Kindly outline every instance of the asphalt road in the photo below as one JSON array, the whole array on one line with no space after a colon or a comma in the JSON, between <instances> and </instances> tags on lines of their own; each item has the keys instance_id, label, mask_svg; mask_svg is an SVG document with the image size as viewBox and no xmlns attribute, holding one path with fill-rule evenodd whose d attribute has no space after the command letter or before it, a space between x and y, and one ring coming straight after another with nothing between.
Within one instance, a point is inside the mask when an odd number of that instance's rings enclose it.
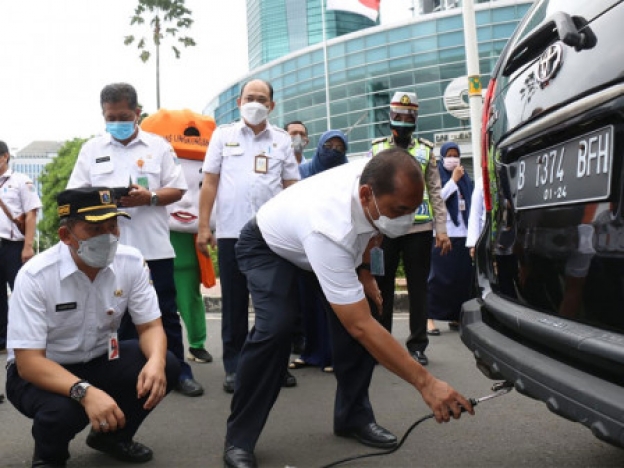
<instances>
[{"instance_id":1,"label":"asphalt road","mask_svg":"<svg viewBox=\"0 0 624 468\"><path fill-rule=\"evenodd\" d=\"M399 451L391 455L352 462L343 466L356 467L624 467L624 451L601 442L593 437L588 429L555 416L541 404L513 392L507 395L484 403L477 407L474 418L468 415L448 424L437 424L429 419L416 428ZM222 389L223 374L219 337L220 322L218 314L208 314L209 348L216 360L209 364L192 364L196 378L207 388L204 397L188 398L174 393L167 397L142 426L136 438L155 450L155 460L143 466L154 468L201 467L220 467L230 398ZM335 437L331 431L335 378L314 368L293 371L300 383L293 389L283 389L256 449L257 460L262 468L319 467L341 458L373 451L351 440ZM433 337L427 353L430 359L429 371L450 383L467 396L478 397L488 394L492 383L476 369L472 356L462 344L458 335L441 324L442 336ZM380 366L375 372L371 390L371 398L379 423L401 437L413 422L430 412L416 391ZM32 453L30 422L5 401L0 407L0 467L29 467ZM117 462L86 447L86 430L71 443L69 467L120 467L133 465ZM402 342L407 335L407 317L403 314L397 314L394 335ZM5 374L0 372L0 386L4 387ZM3 367L6 356L0 356Z\"/></svg>"}]
</instances>

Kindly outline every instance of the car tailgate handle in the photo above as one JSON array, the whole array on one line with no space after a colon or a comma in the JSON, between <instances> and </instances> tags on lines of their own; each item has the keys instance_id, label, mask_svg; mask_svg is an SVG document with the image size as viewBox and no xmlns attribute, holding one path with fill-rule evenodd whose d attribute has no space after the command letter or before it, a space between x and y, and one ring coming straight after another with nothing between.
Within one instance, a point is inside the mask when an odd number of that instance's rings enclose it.
<instances>
[{"instance_id":1,"label":"car tailgate handle","mask_svg":"<svg viewBox=\"0 0 624 468\"><path fill-rule=\"evenodd\" d=\"M588 26L587 21L580 17L572 17L563 11L557 11L550 18L532 32L515 46L511 52L510 57L503 71L503 76L509 76L521 66L529 62L539 56L543 51L545 46L557 39L569 46L574 47L577 51L594 47L596 43L596 37Z\"/></svg>"}]
</instances>

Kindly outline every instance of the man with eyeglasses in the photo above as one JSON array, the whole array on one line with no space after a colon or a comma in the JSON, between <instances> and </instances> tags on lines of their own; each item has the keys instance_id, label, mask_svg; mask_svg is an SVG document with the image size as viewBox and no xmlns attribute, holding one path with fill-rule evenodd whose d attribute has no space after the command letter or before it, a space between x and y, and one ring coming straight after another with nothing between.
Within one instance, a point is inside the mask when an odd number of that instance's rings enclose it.
<instances>
[{"instance_id":1,"label":"man with eyeglasses","mask_svg":"<svg viewBox=\"0 0 624 468\"><path fill-rule=\"evenodd\" d=\"M222 333L223 361L225 372L224 390L228 393L233 393L236 385L236 373L240 354L248 332L249 293L245 276L240 272L235 255L235 248L242 228L264 203L300 179L298 165L293 152L291 137L286 131L269 123L268 117L275 105L272 85L264 80L254 79L242 85L240 97L236 100L242 117L238 122L219 126L212 135L202 170L204 174L199 203L199 223L196 247L205 255L209 255L208 248L218 247L218 258L222 296ZM287 370L285 364L283 386L296 386L296 380ZM210 228L210 220L214 217L216 221L216 232L214 236ZM216 211L212 212L216 201Z\"/></svg>"},{"instance_id":2,"label":"man with eyeglasses","mask_svg":"<svg viewBox=\"0 0 624 468\"><path fill-rule=\"evenodd\" d=\"M112 83L104 87L100 93L100 103L107 133L92 138L82 146L66 188L101 186L128 188L123 195L116 201L134 217L131 223L124 219L120 220L121 232L121 242L139 249L149 265L152 279L158 298L169 349L178 358L181 370L180 377L176 390L185 396L196 397L203 395L204 387L194 379L191 367L185 360L181 321L178 311L174 278L174 262L175 252L170 242L167 206L181 199L188 187L172 146L161 136L142 130L138 124L141 114L136 89L128 83ZM120 338L124 340L136 338L134 327L124 319L120 331Z\"/></svg>"},{"instance_id":3,"label":"man with eyeglasses","mask_svg":"<svg viewBox=\"0 0 624 468\"><path fill-rule=\"evenodd\" d=\"M446 254L451 248L450 240L446 232L446 211L445 204L440 194L441 189L440 178L436 159L433 154L433 143L413 136L418 116L418 99L414 92L396 91L390 103L390 128L393 136L373 140L370 155L374 156L382 150L397 147L407 150L420 163L425 180L425 189L423 202L414 214L413 225L406 235L393 239L385 236L382 243L384 274L375 276L382 294L383 308L379 321L391 333L394 302L396 272L402 256L406 278L409 302L409 318L410 334L406 343L406 347L414 359L424 366L429 363L425 351L429 343L428 334L436 334L436 330L427 331L427 281L430 269L433 240L433 231L435 226L435 246L441 249L442 254Z\"/></svg>"}]
</instances>

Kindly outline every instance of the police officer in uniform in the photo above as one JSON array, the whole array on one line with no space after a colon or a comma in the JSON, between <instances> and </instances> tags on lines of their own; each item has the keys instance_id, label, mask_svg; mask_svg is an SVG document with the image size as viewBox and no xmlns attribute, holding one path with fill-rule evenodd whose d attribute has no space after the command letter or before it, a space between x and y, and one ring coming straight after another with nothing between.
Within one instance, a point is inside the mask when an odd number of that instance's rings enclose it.
<instances>
[{"instance_id":1,"label":"police officer in uniform","mask_svg":"<svg viewBox=\"0 0 624 468\"><path fill-rule=\"evenodd\" d=\"M13 290L15 278L22 265L34 255L34 241L37 212L42 205L33 183L28 176L12 171L9 167L10 153L7 145L4 141L0 141L0 204L2 208L0 212L0 352L5 352L6 344L8 304L7 285ZM24 233L19 230L15 220L21 216L23 217Z\"/></svg>"},{"instance_id":2,"label":"police officer in uniform","mask_svg":"<svg viewBox=\"0 0 624 468\"><path fill-rule=\"evenodd\" d=\"M70 441L90 423L91 430L86 442L90 447L127 462L145 462L152 458L152 450L132 439L145 418L177 382L179 366L175 357L168 351L156 294L149 281L149 271L139 251L131 247L119 244L118 216L128 217L127 213L118 210L107 187L93 187L63 191L57 197L60 226L58 231L60 242L32 259L19 271L10 301L8 338L7 397L19 411L33 420L32 433L35 444L32 467L65 466ZM116 331L126 309L137 329L139 341L119 342Z\"/></svg>"},{"instance_id":3,"label":"police officer in uniform","mask_svg":"<svg viewBox=\"0 0 624 468\"><path fill-rule=\"evenodd\" d=\"M130 84L116 83L104 86L99 97L106 126L107 133L90 139L82 147L68 183L68 188L99 186L130 188L129 192L118 200L119 205L125 208L133 218L132 222L120 219L121 242L139 249L147 261L158 298L167 339L168 347L179 360L181 369L180 378L176 390L187 396L195 397L204 394L204 388L195 380L190 365L185 362L181 321L178 312L174 279L174 260L175 252L170 242L167 205L180 200L187 187L181 167L177 162L177 157L172 147L163 137L141 130L138 124L140 112L136 90ZM120 338L126 339L135 337L134 328L124 318Z\"/></svg>"},{"instance_id":4,"label":"police officer in uniform","mask_svg":"<svg viewBox=\"0 0 624 468\"><path fill-rule=\"evenodd\" d=\"M397 437L376 423L368 391L375 363L380 363L415 387L432 410L438 422L449 421L451 415L459 418L462 406L472 413L470 403L446 383L438 380L408 354L373 317L365 295L380 305L380 292L369 270L356 268L364 262L369 262L379 233L393 237L403 235L411 226L414 212L422 201L424 183L420 167L405 150L394 148L380 152L375 158L345 164L303 180L266 203L241 232L236 251L240 268L247 278L256 314L256 324L249 334L240 357L237 383L228 420L224 458L227 468L253 468L258 465L253 451L280 389L280 378L289 356L291 333L297 306L297 280L300 269L313 272L318 278L328 307L334 355L334 368L337 384L333 423L334 433L377 448L391 448L397 445Z\"/></svg>"},{"instance_id":5,"label":"police officer in uniform","mask_svg":"<svg viewBox=\"0 0 624 468\"><path fill-rule=\"evenodd\" d=\"M446 233L446 207L440 195L441 185L432 143L422 138L415 139L413 135L418 115L418 103L416 93L399 91L394 94L390 106L390 125L392 136L373 140L370 154L374 156L382 150L397 147L407 150L420 163L425 179L425 189L423 202L414 215L413 225L406 235L395 239L384 237L381 245L384 261L384 274L376 276L383 300L383 312L379 319L383 326L390 332L392 327L396 273L402 255L406 277L409 300L409 317L410 335L405 343L412 357L422 365L427 365L429 361L424 351L428 345L427 326L427 280L429 275L433 240L433 230L435 226L435 244L442 249L442 254L447 253L451 246L450 240Z\"/></svg>"},{"instance_id":6,"label":"police officer in uniform","mask_svg":"<svg viewBox=\"0 0 624 468\"><path fill-rule=\"evenodd\" d=\"M268 123L268 116L275 106L272 86L263 80L253 79L242 86L240 96L237 101L242 119L234 123L220 126L213 133L203 166L204 177L200 194L199 209L200 213L197 240L197 248L208 256L208 246L218 246L218 257L222 297L222 329L223 361L225 372L224 390L229 393L234 392L239 355L248 332L249 293L246 280L240 271L235 256L235 249L241 229L265 202L300 179L298 166L293 152L291 136L285 131ZM296 385L296 379L288 373L285 363L283 385L290 387ZM216 237L211 233L210 220L216 218ZM216 200L216 211L212 212Z\"/></svg>"}]
</instances>

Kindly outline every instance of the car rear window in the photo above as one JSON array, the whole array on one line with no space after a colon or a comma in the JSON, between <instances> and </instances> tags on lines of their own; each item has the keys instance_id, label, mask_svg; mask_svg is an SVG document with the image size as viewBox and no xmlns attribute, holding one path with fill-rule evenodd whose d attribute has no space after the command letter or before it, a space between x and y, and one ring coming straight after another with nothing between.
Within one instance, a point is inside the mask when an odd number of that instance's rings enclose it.
<instances>
[{"instance_id":1,"label":"car rear window","mask_svg":"<svg viewBox=\"0 0 624 468\"><path fill-rule=\"evenodd\" d=\"M624 0L545 0L538 2L534 9L531 10L526 19L522 24L515 39L516 42L521 40L536 27L551 16L558 11L565 11L574 16L580 16L590 22L597 16L614 5L621 3Z\"/></svg>"}]
</instances>

